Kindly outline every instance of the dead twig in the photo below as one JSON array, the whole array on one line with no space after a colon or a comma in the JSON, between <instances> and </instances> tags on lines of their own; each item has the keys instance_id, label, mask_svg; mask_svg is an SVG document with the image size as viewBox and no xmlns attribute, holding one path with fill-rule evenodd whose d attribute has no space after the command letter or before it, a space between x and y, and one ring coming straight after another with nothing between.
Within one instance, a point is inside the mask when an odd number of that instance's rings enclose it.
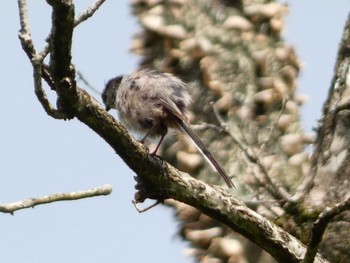
<instances>
[{"instance_id":1,"label":"dead twig","mask_svg":"<svg viewBox=\"0 0 350 263\"><path fill-rule=\"evenodd\" d=\"M80 80L81 81L91 90L98 95L101 96L101 92L94 88L88 81L80 71L77 71L76 73L78 81Z\"/></svg>"},{"instance_id":2,"label":"dead twig","mask_svg":"<svg viewBox=\"0 0 350 263\"><path fill-rule=\"evenodd\" d=\"M262 180L254 173L255 178L260 186L265 187L270 194L279 202L282 207L289 198L289 196L286 190L280 186L278 186L270 176L264 165L261 162L259 158L250 147L243 145L235 136L228 126L223 120L215 108L212 103L212 108L215 115L223 131L225 131L244 154L248 161L256 165L262 174L266 183L262 182Z\"/></svg>"},{"instance_id":3,"label":"dead twig","mask_svg":"<svg viewBox=\"0 0 350 263\"><path fill-rule=\"evenodd\" d=\"M137 201L133 200L132 201L132 202L136 210L140 213L146 212L147 211L158 205L162 203L162 202L158 200L153 204L145 208L141 208L137 205Z\"/></svg>"},{"instance_id":4,"label":"dead twig","mask_svg":"<svg viewBox=\"0 0 350 263\"><path fill-rule=\"evenodd\" d=\"M74 27L78 25L82 22L88 19L92 16L93 16L96 11L100 8L105 1L106 0L97 0L87 8L80 13L75 19L74 23Z\"/></svg>"},{"instance_id":5,"label":"dead twig","mask_svg":"<svg viewBox=\"0 0 350 263\"><path fill-rule=\"evenodd\" d=\"M62 193L58 193L46 196L34 198L27 199L11 203L5 204L0 204L0 212L13 214L15 211L28 208L32 208L38 205L46 204L54 202L75 200L92 197L104 195L109 195L112 191L112 185L103 185L103 186L91 189L74 192Z\"/></svg>"}]
</instances>

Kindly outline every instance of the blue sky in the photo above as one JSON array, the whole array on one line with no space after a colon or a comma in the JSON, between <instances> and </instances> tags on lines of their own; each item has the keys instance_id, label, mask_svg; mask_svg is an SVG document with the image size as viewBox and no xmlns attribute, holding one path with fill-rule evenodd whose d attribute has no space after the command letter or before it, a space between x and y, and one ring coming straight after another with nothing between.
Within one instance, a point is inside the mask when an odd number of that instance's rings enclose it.
<instances>
[{"instance_id":1,"label":"blue sky","mask_svg":"<svg viewBox=\"0 0 350 263\"><path fill-rule=\"evenodd\" d=\"M13 216L0 213L0 262L86 262L170 262L192 262L182 253L186 245L176 235L176 223L173 218L173 210L159 206L146 213L138 214L131 203L134 192L133 174L106 143L89 129L76 120L68 121L58 121L47 116L34 95L31 65L21 49L17 36L19 27L16 1L3 1L0 19L0 66L3 83L0 89L2 125L0 140L0 204L60 192L76 191L106 184L113 184L113 195L70 202L54 203L16 212ZM309 100L302 109L303 126L309 131L315 125L331 81L337 48L343 27L350 8L349 0L328 1L324 0L315 2L309 1L288 1L291 10L284 35L290 43L294 44L304 66L299 79L299 92L309 96ZM129 72L137 68L138 58L130 54L128 50L132 36L138 29L137 23L130 13L127 1L107 1L93 18L79 26L74 33L73 62L97 89L102 90L105 81L116 75ZM50 23L50 9L44 1L30 1L29 10L32 34L38 49L44 46ZM77 1L77 9L82 10L90 1ZM55 95L48 91L51 99Z\"/></svg>"}]
</instances>

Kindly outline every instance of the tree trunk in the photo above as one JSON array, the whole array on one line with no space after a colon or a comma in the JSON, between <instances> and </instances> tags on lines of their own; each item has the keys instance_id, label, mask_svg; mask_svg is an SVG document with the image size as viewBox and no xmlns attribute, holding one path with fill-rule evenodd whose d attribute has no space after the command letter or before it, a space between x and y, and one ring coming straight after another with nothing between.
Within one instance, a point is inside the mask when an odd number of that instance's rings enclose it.
<instances>
[{"instance_id":1,"label":"tree trunk","mask_svg":"<svg viewBox=\"0 0 350 263\"><path fill-rule=\"evenodd\" d=\"M328 97L324 105L322 118L319 125L315 145L315 151L312 160L312 171L310 175L313 183L307 195L304 200L306 209L317 211L321 210L326 206L332 206L350 197L350 156L349 152L350 138L348 134L350 129L350 75L349 71L350 59L350 17L349 17L344 30L338 53L333 80L329 92ZM349 262L350 258L350 211L346 211L335 218L328 226L321 248L323 254L332 262Z\"/></svg>"}]
</instances>

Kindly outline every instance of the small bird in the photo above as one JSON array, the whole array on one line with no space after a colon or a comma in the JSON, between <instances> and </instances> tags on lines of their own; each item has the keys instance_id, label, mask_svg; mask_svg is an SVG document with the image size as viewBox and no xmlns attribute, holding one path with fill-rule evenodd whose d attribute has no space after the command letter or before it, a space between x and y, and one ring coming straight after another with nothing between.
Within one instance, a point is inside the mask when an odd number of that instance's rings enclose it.
<instances>
[{"instance_id":1,"label":"small bird","mask_svg":"<svg viewBox=\"0 0 350 263\"><path fill-rule=\"evenodd\" d=\"M155 155L169 129L177 130L186 133L191 139L213 169L218 172L231 189L234 185L225 171L221 166L214 158L193 130L186 116L186 112L191 100L187 90L187 85L178 78L171 74L151 69L142 69L129 75L115 77L108 81L102 94L102 99L108 112L111 108L117 109L120 121L130 130L144 135L140 142L144 143L147 138L151 138L160 137L159 143L151 154Z\"/></svg>"}]
</instances>

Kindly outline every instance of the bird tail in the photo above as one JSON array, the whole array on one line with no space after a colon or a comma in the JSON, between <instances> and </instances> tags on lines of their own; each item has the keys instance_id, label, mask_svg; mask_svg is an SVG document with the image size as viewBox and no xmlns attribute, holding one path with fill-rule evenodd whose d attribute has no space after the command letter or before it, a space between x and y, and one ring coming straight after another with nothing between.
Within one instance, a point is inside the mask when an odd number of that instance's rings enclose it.
<instances>
[{"instance_id":1,"label":"bird tail","mask_svg":"<svg viewBox=\"0 0 350 263\"><path fill-rule=\"evenodd\" d=\"M233 183L229 177L226 172L222 167L215 159L196 134L191 127L189 123L180 119L179 123L181 127L185 132L192 140L196 146L197 148L205 158L207 162L211 165L213 169L219 173L220 175L225 181L229 188L235 187Z\"/></svg>"}]
</instances>

